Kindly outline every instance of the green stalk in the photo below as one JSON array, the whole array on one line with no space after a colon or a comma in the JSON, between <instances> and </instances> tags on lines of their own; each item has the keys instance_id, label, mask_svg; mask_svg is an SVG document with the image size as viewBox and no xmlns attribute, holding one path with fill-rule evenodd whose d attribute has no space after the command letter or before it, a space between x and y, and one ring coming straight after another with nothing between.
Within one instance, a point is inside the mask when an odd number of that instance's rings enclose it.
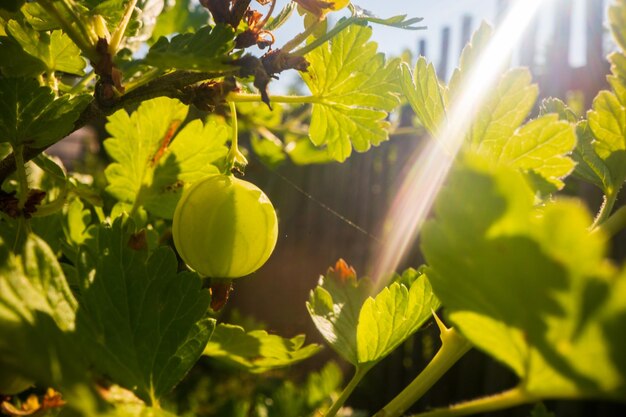
<instances>
[{"instance_id":1,"label":"green stalk","mask_svg":"<svg viewBox=\"0 0 626 417\"><path fill-rule=\"evenodd\" d=\"M83 37L89 44L94 45L98 41L97 36L94 31L91 27L87 28L84 23L82 18L76 13L75 9L75 5L72 0L62 0L61 3L71 18L75 23Z\"/></svg>"},{"instance_id":2,"label":"green stalk","mask_svg":"<svg viewBox=\"0 0 626 417\"><path fill-rule=\"evenodd\" d=\"M28 178L27 177L23 155L23 145L13 146L13 151L16 163L16 174L19 186L18 209L21 213L27 200L29 192ZM24 216L20 215L18 219L18 234L17 232L14 248L16 248L21 235L23 230L26 235L31 232L30 223Z\"/></svg>"},{"instance_id":3,"label":"green stalk","mask_svg":"<svg viewBox=\"0 0 626 417\"><path fill-rule=\"evenodd\" d=\"M353 16L340 22L332 29L325 34L316 39L312 42L293 52L292 55L302 56L323 44L334 37L349 26L363 19L357 18Z\"/></svg>"},{"instance_id":4,"label":"green stalk","mask_svg":"<svg viewBox=\"0 0 626 417\"><path fill-rule=\"evenodd\" d=\"M60 194L50 203L38 206L37 211L33 213L33 217L44 217L55 213L63 209L64 206L67 201L68 194L68 187L64 186Z\"/></svg>"},{"instance_id":5,"label":"green stalk","mask_svg":"<svg viewBox=\"0 0 626 417\"><path fill-rule=\"evenodd\" d=\"M117 53L127 27L137 2L137 0L130 0L127 4L125 9L124 14L118 25L116 29L113 33L110 40L108 48L110 54L113 56Z\"/></svg>"},{"instance_id":6,"label":"green stalk","mask_svg":"<svg viewBox=\"0 0 626 417\"><path fill-rule=\"evenodd\" d=\"M274 103L291 104L297 104L316 103L320 101L319 97L315 96L294 96L276 95L274 96L270 96L270 101ZM261 95L257 94L235 93L230 93L227 98L228 101L235 102L261 102L262 100Z\"/></svg>"},{"instance_id":7,"label":"green stalk","mask_svg":"<svg viewBox=\"0 0 626 417\"><path fill-rule=\"evenodd\" d=\"M238 147L238 126L236 105L234 101L229 101L229 105L231 114L231 146L227 156L227 161L228 161L226 173L230 173L233 169L242 170L244 169L248 162L244 155L241 152Z\"/></svg>"},{"instance_id":8,"label":"green stalk","mask_svg":"<svg viewBox=\"0 0 626 417\"><path fill-rule=\"evenodd\" d=\"M28 179L27 177L23 155L23 144L18 146L14 146L13 149L16 165L16 174L18 182L19 188L18 206L19 210L23 209L27 199L29 191Z\"/></svg>"},{"instance_id":9,"label":"green stalk","mask_svg":"<svg viewBox=\"0 0 626 417\"><path fill-rule=\"evenodd\" d=\"M163 74L163 70L158 68L154 68L149 70L144 73L139 77L133 81L126 82L124 85L125 93L127 93L139 87L148 83L157 78Z\"/></svg>"},{"instance_id":10,"label":"green stalk","mask_svg":"<svg viewBox=\"0 0 626 417\"><path fill-rule=\"evenodd\" d=\"M324 415L324 417L334 417L354 390L356 387L367 373L373 366L373 364L357 366L356 370L354 375L348 384L341 393L328 410Z\"/></svg>"},{"instance_id":11,"label":"green stalk","mask_svg":"<svg viewBox=\"0 0 626 417\"><path fill-rule=\"evenodd\" d=\"M302 32L298 34L292 39L285 44L280 50L284 52L289 52L304 42L305 42L308 37L315 32L322 22L324 22L324 19L320 19L313 23L309 26Z\"/></svg>"},{"instance_id":12,"label":"green stalk","mask_svg":"<svg viewBox=\"0 0 626 417\"><path fill-rule=\"evenodd\" d=\"M605 196L604 201L596 218L594 221L592 228L595 228L599 226L605 221L609 218L613 209L618 196L618 190L609 190Z\"/></svg>"},{"instance_id":13,"label":"green stalk","mask_svg":"<svg viewBox=\"0 0 626 417\"><path fill-rule=\"evenodd\" d=\"M467 340L453 328L446 328L436 316L435 317L441 330L441 335L442 345L435 356L421 373L398 395L378 412L374 417L399 417L412 405L420 399L452 366L466 353L470 350L471 346Z\"/></svg>"},{"instance_id":14,"label":"green stalk","mask_svg":"<svg viewBox=\"0 0 626 417\"><path fill-rule=\"evenodd\" d=\"M95 49L95 45L92 44L90 39L85 37L81 32L85 32L85 30L77 31L70 21L69 23L56 7L53 1L49 0L39 0L39 4L59 22L63 30L81 50L90 61L95 62L98 58ZM79 26L83 25L83 21L79 18L75 23Z\"/></svg>"},{"instance_id":15,"label":"green stalk","mask_svg":"<svg viewBox=\"0 0 626 417\"><path fill-rule=\"evenodd\" d=\"M604 231L609 238L614 236L626 227L626 205L618 209L614 214L609 217L601 224L597 226L594 230L600 230Z\"/></svg>"},{"instance_id":16,"label":"green stalk","mask_svg":"<svg viewBox=\"0 0 626 417\"><path fill-rule=\"evenodd\" d=\"M517 387L498 394L465 402L451 406L447 408L443 408L417 414L411 417L452 417L469 415L494 411L505 409L538 401L539 399L526 392L522 387Z\"/></svg>"},{"instance_id":17,"label":"green stalk","mask_svg":"<svg viewBox=\"0 0 626 417\"><path fill-rule=\"evenodd\" d=\"M55 95L59 96L58 95L58 81L55 75L54 71L48 71L46 75L47 81L48 86L54 91Z\"/></svg>"},{"instance_id":18,"label":"green stalk","mask_svg":"<svg viewBox=\"0 0 626 417\"><path fill-rule=\"evenodd\" d=\"M69 90L70 94L75 94L79 93L94 79L96 75L94 71L92 69L91 71L81 78L81 80Z\"/></svg>"}]
</instances>

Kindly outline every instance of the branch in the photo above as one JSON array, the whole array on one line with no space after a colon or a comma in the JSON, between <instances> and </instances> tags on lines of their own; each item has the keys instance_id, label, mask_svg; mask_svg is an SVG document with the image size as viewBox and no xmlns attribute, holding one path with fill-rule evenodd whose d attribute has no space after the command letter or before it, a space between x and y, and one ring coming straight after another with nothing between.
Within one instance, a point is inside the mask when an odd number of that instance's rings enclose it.
<instances>
[{"instance_id":1,"label":"branch","mask_svg":"<svg viewBox=\"0 0 626 417\"><path fill-rule=\"evenodd\" d=\"M175 71L157 78L115 99L105 105L94 99L80 115L69 134L77 130L98 118L107 116L121 109L128 109L146 100L159 97L165 97L176 98L187 104L198 104L222 102L226 96L234 89L234 85L227 81L217 88L194 88L194 84L204 81L221 78L229 74L221 73L209 73L186 71ZM0 161L0 185L16 170L14 154L12 153ZM43 152L47 148L33 148L26 146L23 149L24 162L28 161ZM202 108L208 108L205 104Z\"/></svg>"}]
</instances>

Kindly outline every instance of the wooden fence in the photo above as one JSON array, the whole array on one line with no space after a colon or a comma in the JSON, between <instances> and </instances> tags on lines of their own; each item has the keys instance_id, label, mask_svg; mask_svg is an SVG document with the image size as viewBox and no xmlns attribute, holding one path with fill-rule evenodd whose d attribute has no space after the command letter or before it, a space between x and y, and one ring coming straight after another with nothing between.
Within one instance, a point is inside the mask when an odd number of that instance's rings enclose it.
<instances>
[{"instance_id":1,"label":"wooden fence","mask_svg":"<svg viewBox=\"0 0 626 417\"><path fill-rule=\"evenodd\" d=\"M573 24L573 2L569 0L556 0L555 11L552 17L552 36L546 50L542 51L538 44L538 35L539 16L531 23L526 35L520 44L519 53L519 65L530 67L540 85L543 96L566 97L567 93L576 92L581 93L584 97L586 109L590 106L595 93L606 86L606 77L609 67L605 59L605 31L603 27L603 17L606 4L604 0L585 0L584 17L585 24L582 28ZM452 26L445 26L441 31L441 44L439 48L437 71L440 78L444 79L450 71L450 54L458 51L450 51L451 37L455 31ZM586 34L586 44L575 46L584 50L586 65L577 68L570 64L572 30L584 30ZM462 47L467 44L475 27L475 23L471 15L464 15L457 27ZM497 0L496 25L501 20L510 4L511 0ZM430 47L424 38L418 41L418 53L427 57ZM544 65L539 65L538 58L542 53Z\"/></svg>"}]
</instances>

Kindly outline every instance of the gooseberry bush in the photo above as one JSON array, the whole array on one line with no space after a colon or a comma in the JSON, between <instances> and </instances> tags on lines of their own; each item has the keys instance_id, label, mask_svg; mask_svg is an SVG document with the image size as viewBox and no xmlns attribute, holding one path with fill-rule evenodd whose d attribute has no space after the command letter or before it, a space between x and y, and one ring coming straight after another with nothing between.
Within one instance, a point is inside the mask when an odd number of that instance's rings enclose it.
<instances>
[{"instance_id":1,"label":"gooseberry bush","mask_svg":"<svg viewBox=\"0 0 626 417\"><path fill-rule=\"evenodd\" d=\"M346 1L292 0L279 11L274 0L177 0L8 0L0 4L0 397L6 415L178 416L172 393L203 355L226 366L258 374L286 367L314 356L323 347L305 343L303 335L288 338L220 321L218 312L227 301L232 282L257 270L271 254L278 236L276 211L260 188L241 178L248 161L237 140L243 130L250 136L251 150L265 161L290 159L297 164L339 162L388 140L399 107L413 109L417 126L436 142L451 106L493 32L483 24L465 50L448 85L438 81L434 67L422 56L414 64L384 57L370 39L373 25L387 25L403 30L421 29L418 18L379 18ZM616 206L619 191L626 178L626 0L610 4L609 21L619 50L611 54L610 90L599 92L587 114L578 115L559 99L545 99L533 114L539 93L527 69L506 70L477 112L431 216L422 228L421 247L426 263L376 282L360 276L342 260L328 270L311 293L305 307L327 344L355 370L345 385L339 368L332 362L297 386L289 382L279 387L271 402L243 403L223 407L228 388L214 399L215 407L199 415L258 416L352 415L345 402L368 372L434 317L443 343L429 364L375 416L400 417L470 349L479 349L515 372L520 383L501 393L417 415L426 417L466 415L554 399L626 400L626 272L610 254L611 239L626 225L626 208ZM69 170L44 151L76 130L105 121L107 166L86 163L80 170ZM589 183L603 192L606 199L594 217L583 201L562 191L573 181ZM273 95L270 82L287 71L299 73L311 94ZM304 30L292 39L278 39L273 32L290 19L301 19ZM341 17L333 26L326 17L334 12Z\"/></svg>"}]
</instances>

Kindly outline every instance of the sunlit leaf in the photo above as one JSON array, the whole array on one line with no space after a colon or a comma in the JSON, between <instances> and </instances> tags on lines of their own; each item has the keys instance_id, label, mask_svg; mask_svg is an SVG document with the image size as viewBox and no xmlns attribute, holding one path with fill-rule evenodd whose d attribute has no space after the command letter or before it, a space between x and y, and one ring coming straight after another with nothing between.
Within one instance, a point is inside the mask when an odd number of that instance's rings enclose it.
<instances>
[{"instance_id":1,"label":"sunlit leaf","mask_svg":"<svg viewBox=\"0 0 626 417\"><path fill-rule=\"evenodd\" d=\"M371 27L351 26L323 45L315 49L305 56L310 64L308 71L302 75L314 98L309 134L312 142L317 146L326 145L329 153L334 160L343 161L350 156L353 147L358 152L366 151L373 145L378 145L388 139L388 131L389 123L386 119L389 112L399 104L398 60L386 62L383 54L377 52L377 43L367 41L371 38Z\"/></svg>"},{"instance_id":2,"label":"sunlit leaf","mask_svg":"<svg viewBox=\"0 0 626 417\"><path fill-rule=\"evenodd\" d=\"M358 359L359 363L367 363L379 361L390 353L415 332L428 320L439 306L439 302L434 295L427 277L410 268L403 275L403 281L413 282L408 286L403 283L396 282L385 288L375 297L366 299L360 312L357 330L357 337Z\"/></svg>"},{"instance_id":3,"label":"sunlit leaf","mask_svg":"<svg viewBox=\"0 0 626 417\"><path fill-rule=\"evenodd\" d=\"M81 51L66 34L59 30L52 31L50 35L44 32L38 32L12 19L8 24L8 31L11 35L29 55L43 62L47 71L51 72L58 71L79 75L83 75L86 62L81 56Z\"/></svg>"},{"instance_id":4,"label":"sunlit leaf","mask_svg":"<svg viewBox=\"0 0 626 417\"><path fill-rule=\"evenodd\" d=\"M219 324L216 328L211 339L204 350L204 355L211 357L235 367L255 373L260 373L294 364L310 357L320 350L321 346L314 344L304 345L305 335L300 335L288 339L259 330L247 332L241 327L227 324Z\"/></svg>"},{"instance_id":5,"label":"sunlit leaf","mask_svg":"<svg viewBox=\"0 0 626 417\"><path fill-rule=\"evenodd\" d=\"M574 148L576 144L576 137L573 126L569 123L564 121L559 121L557 115L547 115L531 121L522 127L506 141L500 152L498 163L514 167L526 172L530 171L540 176L558 189L564 186L562 179L571 173L576 163L568 155Z\"/></svg>"},{"instance_id":6,"label":"sunlit leaf","mask_svg":"<svg viewBox=\"0 0 626 417\"><path fill-rule=\"evenodd\" d=\"M205 8L195 4L189 0L177 0L172 6L166 9L158 16L156 24L152 33L152 39L156 40L163 36L171 35L175 33L180 34L194 31L198 28L207 23L209 15Z\"/></svg>"},{"instance_id":7,"label":"sunlit leaf","mask_svg":"<svg viewBox=\"0 0 626 417\"><path fill-rule=\"evenodd\" d=\"M479 28L474 32L470 41L463 49L458 66L453 72L448 86L447 103L460 92L460 87L470 72L476 65L476 63L483 52L493 33L493 30L489 24L482 22Z\"/></svg>"},{"instance_id":8,"label":"sunlit leaf","mask_svg":"<svg viewBox=\"0 0 626 417\"><path fill-rule=\"evenodd\" d=\"M618 189L626 178L626 108L621 104L616 95L608 91L601 91L594 100L592 109L588 114L588 119L589 127L596 140L592 142L594 148L598 156L602 159L609 170L614 186L614 190Z\"/></svg>"},{"instance_id":9,"label":"sunlit leaf","mask_svg":"<svg viewBox=\"0 0 626 417\"><path fill-rule=\"evenodd\" d=\"M327 153L325 148L316 148L307 137L293 137L291 141L286 145L285 150L293 163L298 165L319 164L325 164L333 161L332 157Z\"/></svg>"},{"instance_id":10,"label":"sunlit leaf","mask_svg":"<svg viewBox=\"0 0 626 417\"><path fill-rule=\"evenodd\" d=\"M362 305L369 295L372 288L372 282L365 278L357 279L356 272L340 259L334 268L330 268L326 275L321 277L317 287L311 292L307 306L309 312L318 330L334 350L354 365L358 364L357 337L357 326Z\"/></svg>"},{"instance_id":11,"label":"sunlit leaf","mask_svg":"<svg viewBox=\"0 0 626 417\"><path fill-rule=\"evenodd\" d=\"M579 202L570 200L552 202L540 207L533 207L533 193L519 173L504 168L487 169L485 164L474 162L455 171L436 203L435 218L426 223L422 234L423 250L430 268L428 274L436 293L446 307L451 321L474 345L508 365L521 378L525 390L540 398L567 396L574 392L595 396L624 397L626 368L623 352L624 343L617 333L626 331L625 322L618 322L626 313L626 298L619 292L626 284L625 274L616 275L606 259L606 240L601 232L589 232L592 217ZM592 360L580 361L581 356Z\"/></svg>"},{"instance_id":12,"label":"sunlit leaf","mask_svg":"<svg viewBox=\"0 0 626 417\"><path fill-rule=\"evenodd\" d=\"M110 117L106 127L112 137L104 141L105 149L114 161L105 171L108 182L107 191L122 202L145 207L148 211L165 218L171 218L184 187L205 176L219 173L216 163L226 155L227 149L223 144L230 136L229 129L225 124L211 121L205 125L199 120L194 120L181 129L179 127L187 116L188 107L176 100L167 98L157 98L142 103L136 111L129 115L125 110L121 110Z\"/></svg>"},{"instance_id":13,"label":"sunlit leaf","mask_svg":"<svg viewBox=\"0 0 626 417\"><path fill-rule=\"evenodd\" d=\"M537 86L532 83L532 76L527 69L520 68L511 70L504 74L493 92L488 95L484 103L478 111L468 135L468 141L471 147L484 154L498 155L506 142L522 124L530 112L537 98L538 92Z\"/></svg>"},{"instance_id":14,"label":"sunlit leaf","mask_svg":"<svg viewBox=\"0 0 626 417\"><path fill-rule=\"evenodd\" d=\"M608 18L611 31L613 37L623 52L626 51L626 3L622 0L617 0L609 6L608 13Z\"/></svg>"},{"instance_id":15,"label":"sunlit leaf","mask_svg":"<svg viewBox=\"0 0 626 417\"><path fill-rule=\"evenodd\" d=\"M443 98L442 91L434 66L428 63L424 57L419 57L412 76L410 70L404 65L401 66L402 84L403 91L406 96L409 103L415 112L423 126L428 130L430 134L436 137L437 132L444 119L446 111Z\"/></svg>"}]
</instances>

